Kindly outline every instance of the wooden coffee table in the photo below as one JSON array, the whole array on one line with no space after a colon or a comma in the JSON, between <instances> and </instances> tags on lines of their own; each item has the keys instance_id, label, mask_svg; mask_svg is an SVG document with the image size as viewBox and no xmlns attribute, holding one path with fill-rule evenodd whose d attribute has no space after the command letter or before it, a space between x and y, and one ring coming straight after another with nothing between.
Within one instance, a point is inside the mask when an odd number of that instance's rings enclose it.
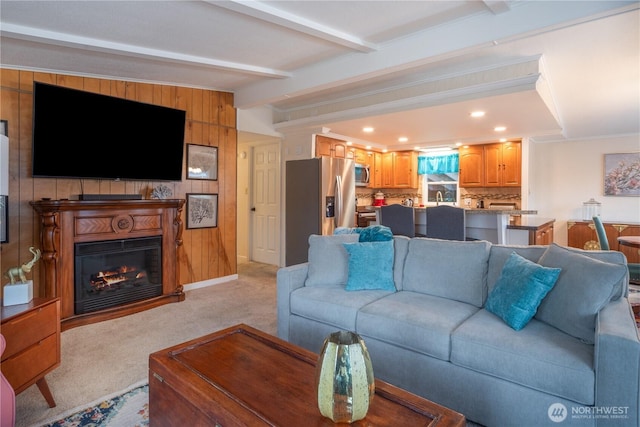
<instances>
[{"instance_id":1,"label":"wooden coffee table","mask_svg":"<svg viewBox=\"0 0 640 427\"><path fill-rule=\"evenodd\" d=\"M315 366L318 355L245 325L241 324L152 354L149 359L149 409L151 426L191 425L196 426L330 426L334 423L320 414L317 406L315 384ZM366 418L352 425L359 426L414 426L463 427L467 424L463 415L384 382L376 379L376 391Z\"/></svg>"}]
</instances>

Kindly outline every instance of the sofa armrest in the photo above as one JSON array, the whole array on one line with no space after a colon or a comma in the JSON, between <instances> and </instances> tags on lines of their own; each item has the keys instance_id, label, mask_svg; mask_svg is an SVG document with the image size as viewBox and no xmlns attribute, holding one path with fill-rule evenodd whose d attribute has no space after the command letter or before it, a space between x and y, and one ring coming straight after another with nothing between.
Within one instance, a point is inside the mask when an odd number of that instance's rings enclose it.
<instances>
[{"instance_id":1,"label":"sofa armrest","mask_svg":"<svg viewBox=\"0 0 640 427\"><path fill-rule=\"evenodd\" d=\"M623 297L610 303L601 310L597 318L596 325L595 347L596 399L595 406L604 410L608 408L625 408L627 418L623 420L619 419L599 419L597 426L614 425L621 426L620 422L624 420L624 425L637 425L640 420L640 340L635 320L628 299Z\"/></svg>"},{"instance_id":2,"label":"sofa armrest","mask_svg":"<svg viewBox=\"0 0 640 427\"><path fill-rule=\"evenodd\" d=\"M296 289L303 287L308 274L308 263L303 263L281 268L277 271L277 329L278 337L288 341L289 337L289 324L291 312L290 307L290 294Z\"/></svg>"}]
</instances>

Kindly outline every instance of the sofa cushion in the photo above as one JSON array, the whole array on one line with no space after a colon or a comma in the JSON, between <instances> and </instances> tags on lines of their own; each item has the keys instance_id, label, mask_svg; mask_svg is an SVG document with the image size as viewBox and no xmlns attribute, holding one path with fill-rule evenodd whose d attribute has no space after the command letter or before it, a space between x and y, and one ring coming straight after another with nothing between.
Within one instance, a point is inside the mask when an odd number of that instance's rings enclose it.
<instances>
[{"instance_id":1,"label":"sofa cushion","mask_svg":"<svg viewBox=\"0 0 640 427\"><path fill-rule=\"evenodd\" d=\"M394 248L393 241L375 241L371 242L343 243L343 244L349 255L348 268L348 278L346 286L346 290L351 291L356 291L370 289L375 289L396 291L393 278L394 252Z\"/></svg>"},{"instance_id":2,"label":"sofa cushion","mask_svg":"<svg viewBox=\"0 0 640 427\"><path fill-rule=\"evenodd\" d=\"M347 292L341 284L332 286L310 287L304 287L294 290L290 296L291 314L296 315L344 329L356 331L356 316L360 308L389 294L389 291L375 290L365 290L358 292Z\"/></svg>"},{"instance_id":3,"label":"sofa cushion","mask_svg":"<svg viewBox=\"0 0 640 427\"><path fill-rule=\"evenodd\" d=\"M593 405L595 400L595 378L593 362L594 346L580 341L543 322L532 319L528 326L520 331L513 330L498 318L485 310L480 310L455 330L451 337L452 341L451 360L454 364L586 405Z\"/></svg>"},{"instance_id":4,"label":"sofa cushion","mask_svg":"<svg viewBox=\"0 0 640 427\"><path fill-rule=\"evenodd\" d=\"M358 242L359 234L342 234L326 236L312 235L308 238L309 246L308 257L309 267L308 276L305 282L305 286L320 286L345 285L347 281L348 271L348 256L346 251L342 244L349 242Z\"/></svg>"},{"instance_id":5,"label":"sofa cushion","mask_svg":"<svg viewBox=\"0 0 640 427\"><path fill-rule=\"evenodd\" d=\"M486 241L453 241L425 238L413 238L410 243L405 265L403 280L403 290L418 292L472 304L478 307L482 307L486 293L487 262L489 257L491 244Z\"/></svg>"},{"instance_id":6,"label":"sofa cushion","mask_svg":"<svg viewBox=\"0 0 640 427\"><path fill-rule=\"evenodd\" d=\"M485 308L499 317L515 330L521 330L533 317L542 300L556 283L561 269L543 267L522 257L513 251L504 266L500 278L488 297Z\"/></svg>"},{"instance_id":7,"label":"sofa cushion","mask_svg":"<svg viewBox=\"0 0 640 427\"><path fill-rule=\"evenodd\" d=\"M359 239L360 242L380 242L389 241L393 240L393 234L390 228L386 226L378 225L373 225L365 228L361 229Z\"/></svg>"},{"instance_id":8,"label":"sofa cushion","mask_svg":"<svg viewBox=\"0 0 640 427\"><path fill-rule=\"evenodd\" d=\"M535 317L587 343L594 343L596 315L606 304L621 295L621 280L628 277L628 271L625 265L603 262L556 245L552 244L547 249L539 261L542 266L563 268L556 284L541 303Z\"/></svg>"},{"instance_id":9,"label":"sofa cushion","mask_svg":"<svg viewBox=\"0 0 640 427\"><path fill-rule=\"evenodd\" d=\"M492 244L490 251L490 255L488 265L487 284L488 292L490 293L497 282L502 272L504 265L513 252L515 252L524 258L537 263L539 259L547 248L547 246L526 246L504 245Z\"/></svg>"},{"instance_id":10,"label":"sofa cushion","mask_svg":"<svg viewBox=\"0 0 640 427\"><path fill-rule=\"evenodd\" d=\"M443 360L448 361L450 354L450 337L452 332L466 319L479 309L470 304L425 294L407 291L402 291L384 297L363 307L358 314L357 318L356 331L363 336L371 337L384 342Z\"/></svg>"}]
</instances>

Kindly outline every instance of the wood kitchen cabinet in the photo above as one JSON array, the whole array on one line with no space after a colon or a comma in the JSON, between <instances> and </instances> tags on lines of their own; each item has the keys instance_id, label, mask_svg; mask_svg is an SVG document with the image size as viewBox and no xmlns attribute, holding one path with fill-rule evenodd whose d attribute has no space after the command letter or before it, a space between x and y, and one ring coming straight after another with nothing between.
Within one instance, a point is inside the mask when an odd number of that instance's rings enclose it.
<instances>
[{"instance_id":1,"label":"wood kitchen cabinet","mask_svg":"<svg viewBox=\"0 0 640 427\"><path fill-rule=\"evenodd\" d=\"M382 154L382 162L381 171L382 176L380 188L418 188L417 161L417 153L413 151L401 151ZM374 188L379 187L374 185Z\"/></svg>"},{"instance_id":2,"label":"wood kitchen cabinet","mask_svg":"<svg viewBox=\"0 0 640 427\"><path fill-rule=\"evenodd\" d=\"M480 187L484 186L484 147L481 145L470 146L459 148L459 187Z\"/></svg>"},{"instance_id":3,"label":"wood kitchen cabinet","mask_svg":"<svg viewBox=\"0 0 640 427\"><path fill-rule=\"evenodd\" d=\"M628 263L640 263L640 251L636 248L620 245L617 240L618 237L623 236L640 235L640 223L635 223L603 221L603 223L609 244L611 250L621 251L625 254ZM568 246L589 250L599 250L600 248L593 221L589 220L571 220L567 222L568 236Z\"/></svg>"},{"instance_id":4,"label":"wood kitchen cabinet","mask_svg":"<svg viewBox=\"0 0 640 427\"><path fill-rule=\"evenodd\" d=\"M403 151L401 152L396 152L392 153L394 156L393 169L393 188L418 188L417 161L417 153L413 151Z\"/></svg>"},{"instance_id":5,"label":"wood kitchen cabinet","mask_svg":"<svg viewBox=\"0 0 640 427\"><path fill-rule=\"evenodd\" d=\"M516 187L521 185L521 142L508 142L503 143L476 145L460 148L459 153L460 170L459 181L461 187Z\"/></svg>"},{"instance_id":6,"label":"wood kitchen cabinet","mask_svg":"<svg viewBox=\"0 0 640 427\"><path fill-rule=\"evenodd\" d=\"M348 153L346 141L339 140L332 138L327 137L320 135L316 135L315 140L315 153L316 157L325 156L337 158L353 158L353 152L349 151L350 155L348 156L347 151Z\"/></svg>"},{"instance_id":7,"label":"wood kitchen cabinet","mask_svg":"<svg viewBox=\"0 0 640 427\"><path fill-rule=\"evenodd\" d=\"M383 153L374 152L372 155L373 162L370 166L370 183L369 187L374 188L382 188L382 181L383 173L382 175L383 159Z\"/></svg>"},{"instance_id":8,"label":"wood kitchen cabinet","mask_svg":"<svg viewBox=\"0 0 640 427\"><path fill-rule=\"evenodd\" d=\"M489 144L484 146L484 186L489 187L497 187L520 186L521 182L521 144L518 142L506 142L508 143Z\"/></svg>"},{"instance_id":9,"label":"wood kitchen cabinet","mask_svg":"<svg viewBox=\"0 0 640 427\"><path fill-rule=\"evenodd\" d=\"M60 302L58 298L34 298L30 303L1 307L1 330L6 340L7 346L2 356L1 365L2 372L13 388L17 395L35 383L50 407L56 407L55 402L44 376L60 365L61 356L60 345Z\"/></svg>"}]
</instances>

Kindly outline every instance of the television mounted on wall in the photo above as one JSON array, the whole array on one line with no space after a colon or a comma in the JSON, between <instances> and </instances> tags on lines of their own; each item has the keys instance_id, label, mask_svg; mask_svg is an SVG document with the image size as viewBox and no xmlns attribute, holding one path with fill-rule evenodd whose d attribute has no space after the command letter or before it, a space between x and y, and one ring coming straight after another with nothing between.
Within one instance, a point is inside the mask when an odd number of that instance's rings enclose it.
<instances>
[{"instance_id":1,"label":"television mounted on wall","mask_svg":"<svg viewBox=\"0 0 640 427\"><path fill-rule=\"evenodd\" d=\"M33 130L32 177L122 180L169 181L182 181L182 172L186 113L182 110L47 84L35 81L33 95Z\"/></svg>"}]
</instances>

